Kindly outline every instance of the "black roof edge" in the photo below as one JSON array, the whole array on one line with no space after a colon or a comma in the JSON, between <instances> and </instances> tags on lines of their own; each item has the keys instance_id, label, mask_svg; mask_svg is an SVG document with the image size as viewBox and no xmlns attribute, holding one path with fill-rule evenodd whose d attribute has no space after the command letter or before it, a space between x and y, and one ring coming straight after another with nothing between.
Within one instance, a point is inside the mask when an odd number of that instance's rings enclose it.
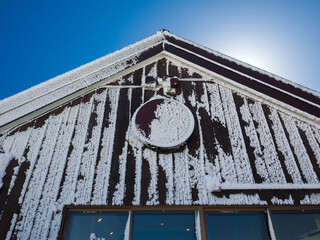
<instances>
[{"instance_id":1,"label":"black roof edge","mask_svg":"<svg viewBox=\"0 0 320 240\"><path fill-rule=\"evenodd\" d=\"M291 95L289 90L283 88L282 83L274 79L272 80L278 83L282 88L274 88L269 85L264 84L258 81L253 81L251 78L214 63L198 56L196 54L201 55L197 52L204 51L201 49L194 49L187 51L184 50L185 48L176 44L166 44L165 47L166 51L184 59L195 64L218 74L234 81L245 86L262 93L273 98L307 113L320 118L320 114L319 107L312 104L310 102L317 103L320 107L319 99L311 99L315 101L311 101L302 96L297 96L297 94ZM315 95L308 94L309 98L310 98ZM308 93L303 92L304 96ZM196 48L193 45L192 48ZM214 57L217 57L212 54ZM302 100L306 99L307 101ZM285 91L281 91L282 89Z\"/></svg>"},{"instance_id":2,"label":"black roof edge","mask_svg":"<svg viewBox=\"0 0 320 240\"><path fill-rule=\"evenodd\" d=\"M239 64L235 62L214 54L203 49L193 45L169 35L165 35L165 37L168 42L185 49L202 56L215 62L223 65L234 70L242 73L246 75L259 80L267 84L269 84L284 91L288 92L300 98L304 99L320 106L320 98L312 93L304 91L304 90L288 83L283 82L276 79L272 77ZM270 96L272 97L275 97L273 92ZM231 79L234 80L236 79ZM300 109L303 110L305 109Z\"/></svg>"}]
</instances>

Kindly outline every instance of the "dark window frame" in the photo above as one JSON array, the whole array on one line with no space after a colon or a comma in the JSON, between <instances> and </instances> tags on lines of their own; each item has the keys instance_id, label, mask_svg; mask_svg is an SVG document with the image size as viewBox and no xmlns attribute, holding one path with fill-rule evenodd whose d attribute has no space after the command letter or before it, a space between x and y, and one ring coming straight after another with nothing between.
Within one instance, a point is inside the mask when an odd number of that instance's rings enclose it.
<instances>
[{"instance_id":1,"label":"dark window frame","mask_svg":"<svg viewBox=\"0 0 320 240\"><path fill-rule=\"evenodd\" d=\"M206 205L202 206L101 206L97 205L87 206L82 205L80 206L72 205L68 205L64 207L62 220L58 237L59 240L63 240L66 229L67 222L68 216L70 211L85 212L114 211L128 211L130 214L130 233L129 240L132 240L132 232L133 212L136 211L194 211L199 214L201 235L202 240L208 240L207 229L205 214L207 212L244 212L264 212L267 216L267 224L269 232L270 238L271 240L271 230L272 230L277 240L278 239L272 215L272 211L283 210L289 211L314 210L320 210L319 206L306 205L294 206L290 205L280 206L240 206L236 205L224 206L210 206ZM270 217L271 226L269 226L269 222L268 217Z\"/></svg>"}]
</instances>

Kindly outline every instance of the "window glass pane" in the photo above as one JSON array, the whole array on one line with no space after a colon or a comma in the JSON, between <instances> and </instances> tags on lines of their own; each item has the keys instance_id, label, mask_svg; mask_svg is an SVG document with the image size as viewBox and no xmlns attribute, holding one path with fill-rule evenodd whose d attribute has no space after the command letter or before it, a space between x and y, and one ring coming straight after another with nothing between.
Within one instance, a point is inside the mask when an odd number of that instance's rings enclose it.
<instances>
[{"instance_id":1,"label":"window glass pane","mask_svg":"<svg viewBox=\"0 0 320 240\"><path fill-rule=\"evenodd\" d=\"M236 239L239 240L256 239L254 240L263 239L270 239L267 226L266 215L264 212L206 212L206 219L208 238L210 240L212 239L217 240L221 239L226 240L232 240Z\"/></svg>"},{"instance_id":2,"label":"window glass pane","mask_svg":"<svg viewBox=\"0 0 320 240\"><path fill-rule=\"evenodd\" d=\"M278 238L281 240L307 239L310 240L320 239L320 211L272 211L273 220Z\"/></svg>"},{"instance_id":3,"label":"window glass pane","mask_svg":"<svg viewBox=\"0 0 320 240\"><path fill-rule=\"evenodd\" d=\"M73 240L73 239L80 240L84 239L87 240L95 240L99 238L101 239L124 240L124 234L128 217L128 212L97 212L93 213L79 212L70 212L68 216L68 220L64 239Z\"/></svg>"},{"instance_id":4,"label":"window glass pane","mask_svg":"<svg viewBox=\"0 0 320 240\"><path fill-rule=\"evenodd\" d=\"M195 237L195 216L194 212L173 212L169 211L153 212L147 211L149 212L134 212L133 219L133 228L132 239L135 240L191 240L197 239Z\"/></svg>"}]
</instances>

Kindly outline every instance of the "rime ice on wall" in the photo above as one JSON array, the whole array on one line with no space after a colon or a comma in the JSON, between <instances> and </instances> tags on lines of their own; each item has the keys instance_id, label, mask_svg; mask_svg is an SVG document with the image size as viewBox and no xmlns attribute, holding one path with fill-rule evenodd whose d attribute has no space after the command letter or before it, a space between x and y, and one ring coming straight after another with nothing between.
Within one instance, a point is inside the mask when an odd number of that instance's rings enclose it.
<instances>
[{"instance_id":1,"label":"rime ice on wall","mask_svg":"<svg viewBox=\"0 0 320 240\"><path fill-rule=\"evenodd\" d=\"M5 171L9 163L14 156L12 154L8 153L0 153L0 190L3 184L2 179L5 175Z\"/></svg>"},{"instance_id":2,"label":"rime ice on wall","mask_svg":"<svg viewBox=\"0 0 320 240\"><path fill-rule=\"evenodd\" d=\"M220 90L222 98L222 102L226 119L229 135L230 140L232 148L233 155L235 168L237 173L237 180L232 182L253 182L253 178L248 156L245 149L246 149L241 130L238 118L238 114L235 107L234 102L232 95L231 90L220 86Z\"/></svg>"},{"instance_id":3,"label":"rime ice on wall","mask_svg":"<svg viewBox=\"0 0 320 240\"><path fill-rule=\"evenodd\" d=\"M0 238L13 238L26 239L31 238L56 239L61 223L63 207L70 204L91 205L244 205L320 204L320 190L282 190L279 194L276 189L262 190L235 189L210 192L214 188L207 187L208 179L215 179L215 184L244 184L252 186L256 184L276 183L282 186L292 182L296 184L311 183L318 187L320 165L319 161L320 131L317 126L312 126L268 106L266 111L261 104L243 95L236 99L231 90L214 83L182 82L181 91L174 99L186 105L195 116L195 129L185 147L174 153L159 153L146 147L132 134L130 122L131 115L141 104L155 95L162 95L161 89L139 88L114 84L86 95L52 112L2 136L0 141L4 150L14 155L6 170L13 175L3 177L4 183L0 193ZM194 74L182 65L168 64L162 61L139 70L140 73L154 76L171 73L180 77L190 77ZM144 75L133 74L129 81L142 81ZM7 207L14 203L13 207Z\"/></svg>"}]
</instances>

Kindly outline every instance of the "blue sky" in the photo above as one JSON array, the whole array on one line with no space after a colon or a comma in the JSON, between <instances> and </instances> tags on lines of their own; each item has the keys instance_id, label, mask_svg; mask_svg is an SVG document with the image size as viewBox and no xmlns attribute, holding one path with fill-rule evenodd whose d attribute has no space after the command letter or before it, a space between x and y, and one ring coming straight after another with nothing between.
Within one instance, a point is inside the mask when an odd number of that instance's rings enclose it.
<instances>
[{"instance_id":1,"label":"blue sky","mask_svg":"<svg viewBox=\"0 0 320 240\"><path fill-rule=\"evenodd\" d=\"M0 74L2 86L0 90L0 100L54 77L149 36L161 29L166 29L175 34L208 47L244 61L315 90L320 91L319 75L320 71L320 0L254 1L243 0L179 1L168 0L154 1L79 1L34 1L0 0Z\"/></svg>"}]
</instances>

